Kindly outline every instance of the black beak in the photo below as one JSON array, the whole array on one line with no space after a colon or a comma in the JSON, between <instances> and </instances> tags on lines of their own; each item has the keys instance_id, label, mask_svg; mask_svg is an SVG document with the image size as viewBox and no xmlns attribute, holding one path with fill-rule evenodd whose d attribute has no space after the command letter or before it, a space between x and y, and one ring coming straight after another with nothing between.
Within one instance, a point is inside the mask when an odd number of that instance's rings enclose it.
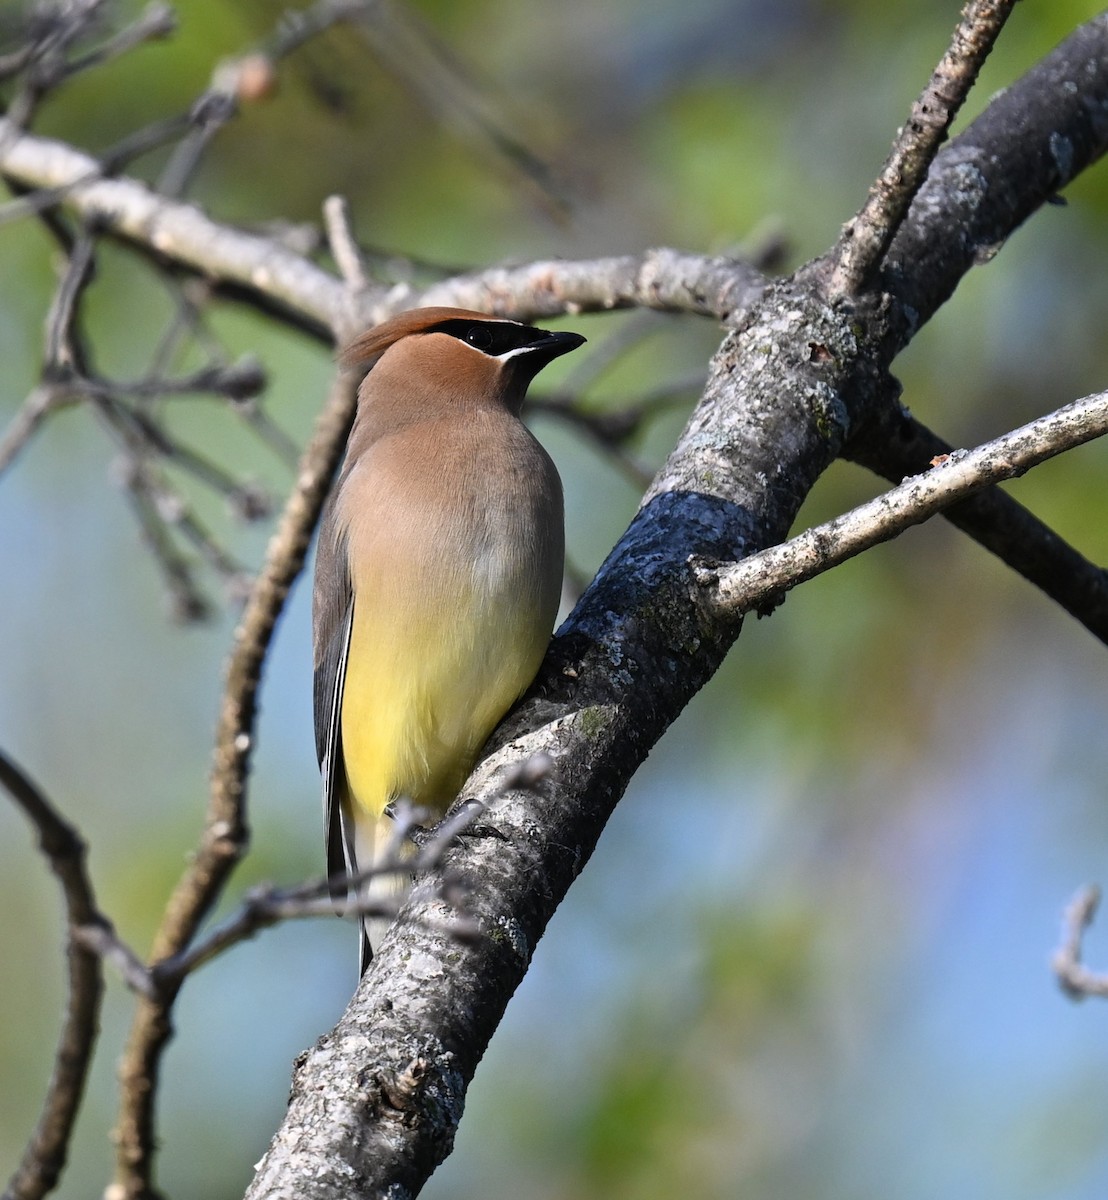
<instances>
[{"instance_id":1,"label":"black beak","mask_svg":"<svg viewBox=\"0 0 1108 1200\"><path fill-rule=\"evenodd\" d=\"M530 378L556 358L577 348L586 342L586 338L577 333L557 331L541 331L541 336L525 346L518 354L519 365L525 368Z\"/></svg>"}]
</instances>

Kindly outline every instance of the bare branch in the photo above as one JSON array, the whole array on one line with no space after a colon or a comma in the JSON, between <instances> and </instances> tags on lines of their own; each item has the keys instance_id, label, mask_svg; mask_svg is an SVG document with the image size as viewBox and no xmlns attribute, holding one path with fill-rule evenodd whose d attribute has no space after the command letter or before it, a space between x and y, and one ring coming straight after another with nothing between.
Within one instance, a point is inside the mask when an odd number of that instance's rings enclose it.
<instances>
[{"instance_id":1,"label":"bare branch","mask_svg":"<svg viewBox=\"0 0 1108 1200\"><path fill-rule=\"evenodd\" d=\"M193 576L193 564L178 551L171 530L178 530L216 572L235 588L247 572L218 542L154 460L160 456L181 462L190 472L223 494L234 510L245 516L264 509L264 498L184 447L179 447L134 410L93 388L89 392L93 408L121 449L116 474L132 502L146 538L167 583L174 618L184 621L203 619L210 610Z\"/></svg>"},{"instance_id":2,"label":"bare branch","mask_svg":"<svg viewBox=\"0 0 1108 1200\"><path fill-rule=\"evenodd\" d=\"M273 420L261 405L249 399L234 402L234 408L240 417L286 466L294 469L299 457L299 446L277 422Z\"/></svg>"},{"instance_id":3,"label":"bare branch","mask_svg":"<svg viewBox=\"0 0 1108 1200\"><path fill-rule=\"evenodd\" d=\"M248 354L233 363L215 363L182 377L174 378L153 374L137 381L115 380L106 382L90 379L80 381L80 389L89 395L112 396L129 396L141 399L178 395L190 395L206 393L226 398L236 403L251 400L267 386L267 372L253 355ZM157 436L165 445L173 447L164 430L158 429ZM166 453L171 457L175 454L171 447ZM141 417L150 428L149 418Z\"/></svg>"},{"instance_id":4,"label":"bare branch","mask_svg":"<svg viewBox=\"0 0 1108 1200\"><path fill-rule=\"evenodd\" d=\"M109 920L99 917L94 923L74 927L73 940L111 964L131 991L158 1003L171 1003L184 978L227 950L267 928L289 920L326 916L395 918L399 909L400 899L373 896L365 885L380 876L401 875L410 881L414 873L438 866L447 849L485 810L485 805L465 805L429 834L415 822L426 819L425 811L400 802L391 807L395 821L389 845L379 864L340 879L327 877L286 888L264 883L248 891L237 911L190 947L149 967L119 937ZM506 779L505 787L535 787L548 767L544 756L538 755ZM453 922L436 924L436 928L463 938L472 935L471 924L463 916ZM413 858L409 837L421 832L418 855ZM347 893L336 900L336 892Z\"/></svg>"},{"instance_id":5,"label":"bare branch","mask_svg":"<svg viewBox=\"0 0 1108 1200\"><path fill-rule=\"evenodd\" d=\"M335 24L346 20L363 5L364 0L319 0L304 10L287 9L282 15L280 23L265 51L270 57L277 58L290 54L308 41Z\"/></svg>"},{"instance_id":6,"label":"bare branch","mask_svg":"<svg viewBox=\"0 0 1108 1200\"><path fill-rule=\"evenodd\" d=\"M28 41L23 50L5 58L3 76L22 75L17 89L8 106L9 119L15 127L25 127L32 119L41 98L65 79L69 72L68 53L73 46L94 31L101 17L105 0L73 0L72 3L42 12L39 20L30 20L27 27Z\"/></svg>"},{"instance_id":7,"label":"bare branch","mask_svg":"<svg viewBox=\"0 0 1108 1200\"><path fill-rule=\"evenodd\" d=\"M854 293L862 289L880 264L927 175L929 167L1014 6L1016 0L968 0L949 46L923 92L913 105L907 124L900 130L892 150L862 209L845 227L836 251L837 263L830 283L831 294Z\"/></svg>"},{"instance_id":8,"label":"bare branch","mask_svg":"<svg viewBox=\"0 0 1108 1200\"><path fill-rule=\"evenodd\" d=\"M44 370L48 377L66 379L75 371L80 371L79 353L76 347L78 310L82 295L93 279L95 239L87 230L82 229L70 243L66 270L53 298L48 314L44 360Z\"/></svg>"},{"instance_id":9,"label":"bare branch","mask_svg":"<svg viewBox=\"0 0 1108 1200\"><path fill-rule=\"evenodd\" d=\"M92 52L68 64L68 75L102 65L125 54L149 41L162 39L171 35L177 28L176 14L172 6L159 0L151 0L133 23L120 30Z\"/></svg>"},{"instance_id":10,"label":"bare branch","mask_svg":"<svg viewBox=\"0 0 1108 1200\"><path fill-rule=\"evenodd\" d=\"M344 196L332 195L325 200L323 208L326 231L333 258L347 287L356 294L366 290L368 283L364 260L352 231L349 206Z\"/></svg>"},{"instance_id":11,"label":"bare branch","mask_svg":"<svg viewBox=\"0 0 1108 1200\"><path fill-rule=\"evenodd\" d=\"M360 330L356 311L359 297L367 293L371 286L365 261L352 230L349 208L344 196L333 195L326 199L323 206L324 221L329 247L345 285L345 319L343 324L335 327L337 341L342 345L353 339Z\"/></svg>"},{"instance_id":12,"label":"bare branch","mask_svg":"<svg viewBox=\"0 0 1108 1200\"><path fill-rule=\"evenodd\" d=\"M193 205L163 199L137 180L105 178L96 159L63 143L13 131L11 124L0 118L0 173L26 187L45 190L44 204L64 203L69 210L99 222L98 228L175 265L205 276L222 290L260 306L320 338L330 340L333 329L347 325L348 305L344 283L273 239L218 224ZM699 313L733 323L761 294L766 282L760 272L742 260L658 249L639 254L572 262L550 260L459 275L421 288L410 284L361 295L351 319L364 328L404 309L425 304L449 304L530 319L576 312L634 307Z\"/></svg>"},{"instance_id":13,"label":"bare branch","mask_svg":"<svg viewBox=\"0 0 1108 1200\"><path fill-rule=\"evenodd\" d=\"M371 896L363 889L370 880L381 876L402 875L410 878L413 869L411 858L394 855L382 861L381 865L345 878L320 880L290 888L280 888L266 883L250 890L236 912L187 950L157 963L150 973L155 987L176 989L184 978L237 944L272 926L291 920L308 919L324 916L395 918L400 906L400 899ZM448 923L439 923L436 927L460 937L470 936L470 925L460 916ZM336 899L332 892L348 886L353 899Z\"/></svg>"},{"instance_id":14,"label":"bare branch","mask_svg":"<svg viewBox=\"0 0 1108 1200\"><path fill-rule=\"evenodd\" d=\"M422 843L413 868L418 873L429 871L441 865L446 854L458 837L470 829L487 811L492 802L512 791L535 792L550 773L553 764L550 754L543 750L539 750L509 768L500 779L496 791L489 797L464 801L453 809Z\"/></svg>"},{"instance_id":15,"label":"bare branch","mask_svg":"<svg viewBox=\"0 0 1108 1200\"><path fill-rule=\"evenodd\" d=\"M168 599L169 616L175 621L186 624L207 619L211 614L211 606L194 575L194 564L179 551L170 533L166 519L166 504L159 502L159 489L151 484L148 470L135 469L132 462L124 462L120 471L127 495L139 524L145 544L152 554L162 577Z\"/></svg>"},{"instance_id":16,"label":"bare branch","mask_svg":"<svg viewBox=\"0 0 1108 1200\"><path fill-rule=\"evenodd\" d=\"M261 291L269 298L330 328L332 307L337 303L339 286L333 278L306 259L284 249L273 240L219 225L192 205L164 199L136 180L105 178L97 159L62 143L28 135L12 136L12 125L0 119L0 172L25 186L48 189L50 204L64 198L66 206L87 220L102 221L101 228L211 278Z\"/></svg>"},{"instance_id":17,"label":"bare branch","mask_svg":"<svg viewBox=\"0 0 1108 1200\"><path fill-rule=\"evenodd\" d=\"M111 922L105 922L77 927L74 931L75 940L86 949L96 954L115 969L127 987L138 994L154 998L158 993L151 973L141 959L118 935Z\"/></svg>"},{"instance_id":18,"label":"bare branch","mask_svg":"<svg viewBox=\"0 0 1108 1200\"><path fill-rule=\"evenodd\" d=\"M1062 942L1052 957L1052 967L1061 987L1071 998L1079 1000L1092 996L1108 999L1108 975L1092 971L1082 964L1083 937L1092 924L1101 898L1101 889L1093 884L1081 889L1066 908L1063 920Z\"/></svg>"},{"instance_id":19,"label":"bare branch","mask_svg":"<svg viewBox=\"0 0 1108 1200\"><path fill-rule=\"evenodd\" d=\"M203 155L221 128L237 114L238 73L233 67L221 71L217 69L216 78L209 89L196 102L190 111L188 132L177 145L157 182L156 191L163 196L176 198L184 195L201 162Z\"/></svg>"},{"instance_id":20,"label":"bare branch","mask_svg":"<svg viewBox=\"0 0 1108 1200\"><path fill-rule=\"evenodd\" d=\"M810 529L784 543L723 567L695 564L692 570L700 602L717 614L739 615L754 609L766 612L791 588L920 523L985 486L1021 475L1033 466L1067 450L1108 433L1108 392L1080 400L970 451L956 451L936 462L928 473L906 480L903 484L833 520Z\"/></svg>"},{"instance_id":21,"label":"bare branch","mask_svg":"<svg viewBox=\"0 0 1108 1200\"><path fill-rule=\"evenodd\" d=\"M96 908L93 890L85 868L85 846L79 834L58 813L40 789L6 756L0 753L0 782L38 831L40 846L62 887L66 907L68 982L66 1013L40 1118L4 1194L6 1200L39 1200L55 1187L66 1162L70 1139L98 1035L103 982L100 958L83 946L79 931L107 924Z\"/></svg>"},{"instance_id":22,"label":"bare branch","mask_svg":"<svg viewBox=\"0 0 1108 1200\"><path fill-rule=\"evenodd\" d=\"M76 398L64 389L53 385L40 384L32 390L11 420L0 439L0 476L8 469L31 440L49 415L59 408L76 403Z\"/></svg>"},{"instance_id":23,"label":"bare branch","mask_svg":"<svg viewBox=\"0 0 1108 1200\"><path fill-rule=\"evenodd\" d=\"M331 895L332 881L326 879L292 888L279 888L266 883L250 890L236 912L187 950L157 963L153 969L153 977L161 983L177 987L184 978L238 943L252 938L260 931L287 920L329 916L365 915L395 917L397 909L396 901L384 899L337 900ZM345 882L360 887L372 875L410 872L410 864L392 864Z\"/></svg>"},{"instance_id":24,"label":"bare branch","mask_svg":"<svg viewBox=\"0 0 1108 1200\"><path fill-rule=\"evenodd\" d=\"M148 989L176 988L185 977L226 950L266 928L285 921L326 915L395 917L400 908L398 899L373 896L365 886L373 879L393 875L411 877L440 866L447 851L487 811L486 802L462 803L429 834L416 824L425 814L404 802L389 807L395 820L391 841L379 864L340 879L326 878L284 889L265 884L249 891L238 911L191 948L156 963L149 973L138 963ZM499 791L536 789L552 766L549 756L539 751L504 775ZM435 930L460 938L472 937L474 926L462 911L446 922L434 922ZM419 834L417 855L411 856L409 839ZM451 889L453 904L459 904L457 889ZM120 949L111 947L118 959Z\"/></svg>"},{"instance_id":25,"label":"bare branch","mask_svg":"<svg viewBox=\"0 0 1108 1200\"><path fill-rule=\"evenodd\" d=\"M715 317L726 324L736 323L763 292L766 282L762 274L742 260L689 254L660 247L637 255L578 261L547 260L518 266L492 268L443 280L411 294L398 306L449 304L513 316L521 319L638 307L670 312L686 312Z\"/></svg>"}]
</instances>

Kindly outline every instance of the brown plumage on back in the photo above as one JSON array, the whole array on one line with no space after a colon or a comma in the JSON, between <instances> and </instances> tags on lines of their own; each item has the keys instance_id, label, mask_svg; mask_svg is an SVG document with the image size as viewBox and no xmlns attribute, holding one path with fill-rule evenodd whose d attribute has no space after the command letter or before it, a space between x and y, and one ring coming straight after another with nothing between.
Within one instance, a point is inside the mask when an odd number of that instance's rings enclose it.
<instances>
[{"instance_id":1,"label":"brown plumage on back","mask_svg":"<svg viewBox=\"0 0 1108 1200\"><path fill-rule=\"evenodd\" d=\"M539 369L584 342L577 334L553 333L468 310L429 308L407 312L365 333L343 353L343 362L373 364L362 385L345 459L321 524L313 602L316 739L323 774L329 873L335 878L378 861L387 833L386 805L405 796L438 819L453 800L494 725L532 681L546 647L557 610L563 565L562 495L554 465L518 417L528 384ZM385 878L372 882L372 895L394 895L405 881ZM362 969L371 955L368 924L363 938Z\"/></svg>"}]
</instances>

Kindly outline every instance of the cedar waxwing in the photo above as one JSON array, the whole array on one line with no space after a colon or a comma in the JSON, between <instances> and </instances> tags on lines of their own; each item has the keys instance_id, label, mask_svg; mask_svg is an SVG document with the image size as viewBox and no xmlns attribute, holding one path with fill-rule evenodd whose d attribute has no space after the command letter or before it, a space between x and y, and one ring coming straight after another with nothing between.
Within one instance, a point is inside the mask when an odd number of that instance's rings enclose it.
<instances>
[{"instance_id":1,"label":"cedar waxwing","mask_svg":"<svg viewBox=\"0 0 1108 1200\"><path fill-rule=\"evenodd\" d=\"M542 367L585 342L579 334L548 331L462 309L427 308L405 312L359 337L342 356L347 364L372 363L361 387L343 465L322 516L313 601L315 731L323 780L328 874L333 880L376 863L389 842L386 806L402 797L440 817L452 803L492 729L533 680L549 642L560 599L564 553L562 489L554 464L519 418L527 386ZM366 920L362 932L362 970L371 959L370 926L376 941L388 921ZM371 881L370 894L383 897L403 890L405 881L392 875Z\"/></svg>"}]
</instances>

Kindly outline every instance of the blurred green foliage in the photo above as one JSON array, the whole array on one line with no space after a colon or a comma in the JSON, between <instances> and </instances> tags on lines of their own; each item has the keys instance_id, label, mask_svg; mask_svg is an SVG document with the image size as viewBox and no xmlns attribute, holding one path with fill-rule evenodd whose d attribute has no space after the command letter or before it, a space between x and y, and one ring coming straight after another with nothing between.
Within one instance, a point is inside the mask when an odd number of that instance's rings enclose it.
<instances>
[{"instance_id":1,"label":"blurred green foliage","mask_svg":"<svg viewBox=\"0 0 1108 1200\"><path fill-rule=\"evenodd\" d=\"M770 621L750 621L730 661L651 756L556 920L476 1079L456 1150L424 1194L521 1200L756 1197L1094 1200L1108 1191L1107 1015L1063 1001L1045 969L1057 915L1073 886L1107 875L1105 659L1085 633L977 548L937 522L799 589ZM190 194L220 220L315 222L327 194L349 195L359 237L376 247L450 265L630 251L657 244L720 252L781 232L793 266L826 248L863 197L897 127L941 51L960 6L867 0L602 0L539 6L509 0L410 2L503 128L547 162L575 199L568 219L461 121L445 121L356 36L333 30L281 65L279 88L220 132ZM211 735L233 610L196 629L169 625L160 584L113 473L118 451L86 408L59 412L0 484L0 739L87 834L99 897L127 939L142 951L200 824ZM1103 386L1108 375L1108 171L1095 167L970 278L896 365L908 405L955 444L971 444ZM291 1058L334 1022L355 980L353 931L333 920L282 927L208 968L187 987L166 1069L160 1180L174 1197L237 1195L281 1116ZM37 1111L62 1001L57 895L18 818L1 805L0 1163L13 1163ZM266 38L284 5L180 0L178 35L74 80L46 103L35 128L99 152L140 125L188 108L220 60ZM299 585L267 669L252 803L253 851L234 884L312 877L322 866L310 717L307 602ZM10 419L35 381L58 255L38 225L0 225L0 419ZM141 377L172 309L169 295L127 251L106 248L87 302L97 366L120 379ZM535 422L567 482L570 557L582 573L595 569L635 509L637 485L574 431L549 416ZM327 387L329 351L226 303L211 318L232 354L255 353L270 373L265 409L300 444ZM1089 446L1034 472L1011 490L1095 560L1108 560L1104 446ZM642 341L594 380L585 402L612 407L703 369L720 335L707 321L655 317ZM102 1045L62 1197L94 1195L108 1175L116 1061L132 1004L113 980ZM236 475L281 494L292 474L235 416L210 398L166 400L173 431ZM1075 0L1018 4L966 117L1096 9ZM187 500L246 566L258 564L269 526L243 526L217 497L170 469ZM801 524L829 517L881 487L856 469L837 464L804 507ZM696 390L641 432L632 449L648 466L662 461ZM634 317L575 318L597 352ZM165 151L134 163L131 173L156 179ZM568 363L543 376L549 389L574 383ZM0 28L9 29L21 6L0 6ZM181 373L200 365L194 350L172 364Z\"/></svg>"}]
</instances>

